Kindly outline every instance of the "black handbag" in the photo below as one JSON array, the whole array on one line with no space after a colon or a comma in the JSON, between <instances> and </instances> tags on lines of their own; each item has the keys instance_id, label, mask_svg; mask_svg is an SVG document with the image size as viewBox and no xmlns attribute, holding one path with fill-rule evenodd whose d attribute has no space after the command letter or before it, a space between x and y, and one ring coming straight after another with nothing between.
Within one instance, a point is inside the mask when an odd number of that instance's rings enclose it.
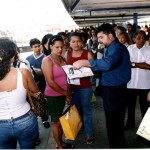
<instances>
[{"instance_id":1,"label":"black handbag","mask_svg":"<svg viewBox=\"0 0 150 150\"><path fill-rule=\"evenodd\" d=\"M41 117L45 115L47 112L48 114L48 102L46 98L45 98L41 92L40 93L38 97L39 98L36 98L32 96L31 95L29 91L28 93L28 100L30 104L31 108L35 115Z\"/></svg>"}]
</instances>

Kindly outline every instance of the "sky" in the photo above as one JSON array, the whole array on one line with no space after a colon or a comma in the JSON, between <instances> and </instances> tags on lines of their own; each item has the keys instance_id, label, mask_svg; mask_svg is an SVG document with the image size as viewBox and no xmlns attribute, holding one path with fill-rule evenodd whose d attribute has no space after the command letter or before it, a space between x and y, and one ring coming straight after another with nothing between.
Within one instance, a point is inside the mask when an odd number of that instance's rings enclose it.
<instances>
[{"instance_id":1,"label":"sky","mask_svg":"<svg viewBox=\"0 0 150 150\"><path fill-rule=\"evenodd\" d=\"M70 16L64 7L61 0L0 0L1 4L0 13L0 30L7 30L13 33L13 38L18 39L28 38L27 39L33 38L33 36L41 38L46 32L49 32L49 29L54 25L60 26L61 30L66 30L66 29L70 30L72 29L79 28ZM53 35L57 31L52 31L54 32Z\"/></svg>"}]
</instances>

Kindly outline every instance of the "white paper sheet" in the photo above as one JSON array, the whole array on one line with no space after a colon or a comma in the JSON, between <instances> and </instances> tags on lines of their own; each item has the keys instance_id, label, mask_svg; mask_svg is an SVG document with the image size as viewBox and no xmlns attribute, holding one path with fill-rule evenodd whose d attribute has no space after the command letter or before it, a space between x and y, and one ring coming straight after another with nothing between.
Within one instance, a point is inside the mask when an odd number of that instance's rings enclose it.
<instances>
[{"instance_id":1,"label":"white paper sheet","mask_svg":"<svg viewBox=\"0 0 150 150\"><path fill-rule=\"evenodd\" d=\"M139 127L136 133L138 135L150 141L150 109L149 107Z\"/></svg>"},{"instance_id":2,"label":"white paper sheet","mask_svg":"<svg viewBox=\"0 0 150 150\"><path fill-rule=\"evenodd\" d=\"M62 66L62 67L66 73L68 78L71 79L80 78L89 76L93 76L94 75L91 69L91 68L86 67L82 67L78 70L74 70L73 66L71 65L64 65L66 66Z\"/></svg>"}]
</instances>

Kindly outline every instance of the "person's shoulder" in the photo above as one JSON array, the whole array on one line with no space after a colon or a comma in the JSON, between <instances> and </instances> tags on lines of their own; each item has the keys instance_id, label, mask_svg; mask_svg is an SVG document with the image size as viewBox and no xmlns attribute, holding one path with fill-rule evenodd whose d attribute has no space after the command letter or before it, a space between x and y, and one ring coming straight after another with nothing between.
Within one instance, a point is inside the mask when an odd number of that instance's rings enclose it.
<instances>
[{"instance_id":1,"label":"person's shoulder","mask_svg":"<svg viewBox=\"0 0 150 150\"><path fill-rule=\"evenodd\" d=\"M43 58L46 57L47 57L47 54L46 56L43 52L41 55Z\"/></svg>"},{"instance_id":2,"label":"person's shoulder","mask_svg":"<svg viewBox=\"0 0 150 150\"><path fill-rule=\"evenodd\" d=\"M149 50L150 50L150 46L148 45L144 45L145 48Z\"/></svg>"},{"instance_id":3,"label":"person's shoulder","mask_svg":"<svg viewBox=\"0 0 150 150\"><path fill-rule=\"evenodd\" d=\"M147 54L148 55L150 55L150 46L149 45L145 45L144 44L143 49Z\"/></svg>"},{"instance_id":4,"label":"person's shoulder","mask_svg":"<svg viewBox=\"0 0 150 150\"><path fill-rule=\"evenodd\" d=\"M83 53L89 53L89 50L85 49L83 49Z\"/></svg>"},{"instance_id":5,"label":"person's shoulder","mask_svg":"<svg viewBox=\"0 0 150 150\"><path fill-rule=\"evenodd\" d=\"M126 48L129 50L131 50L136 47L136 44L131 44L133 45L130 45Z\"/></svg>"},{"instance_id":6,"label":"person's shoulder","mask_svg":"<svg viewBox=\"0 0 150 150\"><path fill-rule=\"evenodd\" d=\"M26 60L32 59L30 58L33 58L33 54L32 54L28 56L27 55Z\"/></svg>"},{"instance_id":7,"label":"person's shoulder","mask_svg":"<svg viewBox=\"0 0 150 150\"><path fill-rule=\"evenodd\" d=\"M113 40L109 46L109 48L112 48L110 49L114 48L123 47L123 43L122 45L116 38L115 40Z\"/></svg>"},{"instance_id":8,"label":"person's shoulder","mask_svg":"<svg viewBox=\"0 0 150 150\"><path fill-rule=\"evenodd\" d=\"M20 60L18 64L18 68L22 68L22 67L26 68L30 71L31 71L30 64L28 60L24 59L22 60Z\"/></svg>"},{"instance_id":9,"label":"person's shoulder","mask_svg":"<svg viewBox=\"0 0 150 150\"><path fill-rule=\"evenodd\" d=\"M35 60L40 61L44 59L42 58L48 57L43 53L41 53L40 56L37 56L39 57Z\"/></svg>"},{"instance_id":10,"label":"person's shoulder","mask_svg":"<svg viewBox=\"0 0 150 150\"><path fill-rule=\"evenodd\" d=\"M51 62L51 57L49 56L45 56L42 61L42 63L49 62L51 63L52 61Z\"/></svg>"},{"instance_id":11,"label":"person's shoulder","mask_svg":"<svg viewBox=\"0 0 150 150\"><path fill-rule=\"evenodd\" d=\"M32 73L26 68L19 68L19 69L23 76L30 77L28 76Z\"/></svg>"},{"instance_id":12,"label":"person's shoulder","mask_svg":"<svg viewBox=\"0 0 150 150\"><path fill-rule=\"evenodd\" d=\"M29 61L25 59L21 60L23 63L29 64Z\"/></svg>"}]
</instances>

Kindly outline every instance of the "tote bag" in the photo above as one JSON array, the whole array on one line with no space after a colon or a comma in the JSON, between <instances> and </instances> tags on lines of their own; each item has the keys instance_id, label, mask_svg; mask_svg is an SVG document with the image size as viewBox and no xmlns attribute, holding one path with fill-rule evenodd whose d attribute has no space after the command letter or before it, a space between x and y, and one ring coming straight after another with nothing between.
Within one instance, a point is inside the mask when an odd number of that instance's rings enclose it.
<instances>
[{"instance_id":1,"label":"tote bag","mask_svg":"<svg viewBox=\"0 0 150 150\"><path fill-rule=\"evenodd\" d=\"M78 133L81 128L82 124L82 121L77 109L75 105L71 105L73 106L70 106L65 114L59 118L64 134L66 139L69 140L75 140L76 137Z\"/></svg>"}]
</instances>

